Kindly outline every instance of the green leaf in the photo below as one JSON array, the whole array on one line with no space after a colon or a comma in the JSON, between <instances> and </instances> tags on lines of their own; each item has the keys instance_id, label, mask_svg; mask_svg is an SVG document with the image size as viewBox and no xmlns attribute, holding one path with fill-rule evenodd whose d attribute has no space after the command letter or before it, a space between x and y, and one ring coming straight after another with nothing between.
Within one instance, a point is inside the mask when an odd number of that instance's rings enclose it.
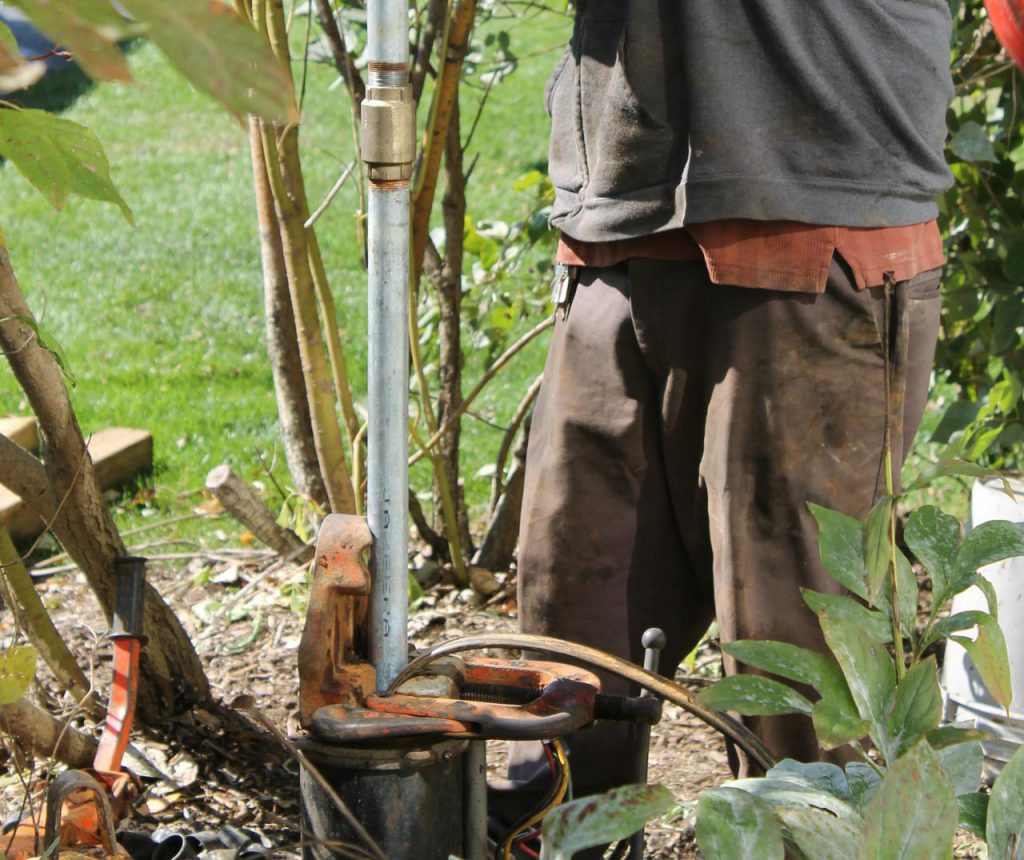
<instances>
[{"instance_id":1,"label":"green leaf","mask_svg":"<svg viewBox=\"0 0 1024 860\"><path fill-rule=\"evenodd\" d=\"M833 695L846 691L846 683L838 664L826 655L784 642L772 641L741 640L722 644L723 652L751 667L797 682L811 685L823 696Z\"/></svg>"},{"instance_id":2,"label":"green leaf","mask_svg":"<svg viewBox=\"0 0 1024 860\"><path fill-rule=\"evenodd\" d=\"M860 716L869 723L871 737L879 750L887 750L889 746L889 714L896 687L896 674L892 659L884 646L874 641L860 628L848 622L821 615L821 624L826 640L842 669Z\"/></svg>"},{"instance_id":3,"label":"green leaf","mask_svg":"<svg viewBox=\"0 0 1024 860\"><path fill-rule=\"evenodd\" d=\"M864 528L864 554L868 583L868 600L871 605L888 602L882 596L887 583L890 563L890 533L893 498L886 495L872 509L867 518Z\"/></svg>"},{"instance_id":4,"label":"green leaf","mask_svg":"<svg viewBox=\"0 0 1024 860\"><path fill-rule=\"evenodd\" d=\"M929 487L939 478L947 477L1002 478L1005 486L1009 486L1004 476L992 468L978 465L956 457L946 457L939 462L928 466L904 489L904 494Z\"/></svg>"},{"instance_id":5,"label":"green leaf","mask_svg":"<svg viewBox=\"0 0 1024 860\"><path fill-rule=\"evenodd\" d=\"M705 860L783 860L784 848L781 829L770 806L759 798L736 788L719 788L701 792L697 808L696 839Z\"/></svg>"},{"instance_id":6,"label":"green leaf","mask_svg":"<svg viewBox=\"0 0 1024 860\"><path fill-rule=\"evenodd\" d=\"M951 637L952 640L964 647L992 697L1000 705L1009 713L1012 697L1012 688L1007 648L1004 635L998 623L989 615L979 621L977 638L973 640L965 637Z\"/></svg>"},{"instance_id":7,"label":"green leaf","mask_svg":"<svg viewBox=\"0 0 1024 860\"><path fill-rule=\"evenodd\" d=\"M835 797L848 802L852 799L847 778L843 770L837 765L827 762L799 762L793 759L783 759L766 773L766 779L795 779L804 784L809 783L819 789L827 792Z\"/></svg>"},{"instance_id":8,"label":"green leaf","mask_svg":"<svg viewBox=\"0 0 1024 860\"><path fill-rule=\"evenodd\" d=\"M984 730L951 725L938 728L927 734L927 739L934 750L939 751L957 745L983 741L991 739L991 734Z\"/></svg>"},{"instance_id":9,"label":"green leaf","mask_svg":"<svg viewBox=\"0 0 1024 860\"><path fill-rule=\"evenodd\" d=\"M960 159L967 162L994 162L998 161L995 151L985 128L975 121L966 121L955 133L949 143L950 150Z\"/></svg>"},{"instance_id":10,"label":"green leaf","mask_svg":"<svg viewBox=\"0 0 1024 860\"><path fill-rule=\"evenodd\" d=\"M856 855L861 835L862 823L836 817L823 810L815 809L784 809L778 809L778 816L788 832L788 836L800 851L802 856L819 860L849 860Z\"/></svg>"},{"instance_id":11,"label":"green leaf","mask_svg":"<svg viewBox=\"0 0 1024 860\"><path fill-rule=\"evenodd\" d=\"M986 578L978 573L973 579L973 584L978 587L985 597L991 617L998 621L998 596L992 583Z\"/></svg>"},{"instance_id":12,"label":"green leaf","mask_svg":"<svg viewBox=\"0 0 1024 860\"><path fill-rule=\"evenodd\" d=\"M145 23L147 35L180 73L197 89L213 97L235 116L242 118L249 114L287 123L298 123L298 114L290 72L272 53L269 46L250 24L242 19L228 6L216 0L175 0L174 4L161 0L122 0L122 4L136 19Z\"/></svg>"},{"instance_id":13,"label":"green leaf","mask_svg":"<svg viewBox=\"0 0 1024 860\"><path fill-rule=\"evenodd\" d=\"M753 675L734 675L722 679L699 695L700 701L707 707L721 711L735 711L748 716L760 715L764 716L794 713L812 714L813 708L808 699L787 685L771 679Z\"/></svg>"},{"instance_id":14,"label":"green leaf","mask_svg":"<svg viewBox=\"0 0 1024 860\"><path fill-rule=\"evenodd\" d=\"M985 831L990 860L1024 860L1024 747L1020 747L1006 764L991 790Z\"/></svg>"},{"instance_id":15,"label":"green leaf","mask_svg":"<svg viewBox=\"0 0 1024 860\"><path fill-rule=\"evenodd\" d=\"M75 123L41 110L0 109L0 154L9 159L56 209L62 209L71 194L117 205L128 223L135 223L131 211L114 186L109 173L109 166L100 143L91 131Z\"/></svg>"},{"instance_id":16,"label":"green leaf","mask_svg":"<svg viewBox=\"0 0 1024 860\"><path fill-rule=\"evenodd\" d=\"M978 790L981 782L984 759L983 749L979 742L975 741L946 747L937 751L940 763L957 796L967 795Z\"/></svg>"},{"instance_id":17,"label":"green leaf","mask_svg":"<svg viewBox=\"0 0 1024 860\"><path fill-rule=\"evenodd\" d=\"M905 543L931 576L935 604L941 605L950 594L954 564L960 542L960 525L956 518L948 515L935 506L926 506L916 510L910 515L904 533Z\"/></svg>"},{"instance_id":18,"label":"green leaf","mask_svg":"<svg viewBox=\"0 0 1024 860\"><path fill-rule=\"evenodd\" d=\"M846 621L860 628L874 641L884 644L892 641L892 627L885 615L876 610L871 610L853 598L837 595L828 595L803 588L802 593L805 603L817 614L839 621Z\"/></svg>"},{"instance_id":19,"label":"green leaf","mask_svg":"<svg viewBox=\"0 0 1024 860\"><path fill-rule=\"evenodd\" d=\"M866 813L863 839L858 856L862 860L876 860L894 858L905 860L937 860L950 857L958 810L956 798L934 752L926 742L921 742L892 765Z\"/></svg>"},{"instance_id":20,"label":"green leaf","mask_svg":"<svg viewBox=\"0 0 1024 860\"><path fill-rule=\"evenodd\" d=\"M817 522L819 531L818 538L819 552L823 566L836 582L859 597L867 599L867 577L864 552L864 528L859 521L843 513L808 502L808 507Z\"/></svg>"},{"instance_id":21,"label":"green leaf","mask_svg":"<svg viewBox=\"0 0 1024 860\"><path fill-rule=\"evenodd\" d=\"M863 738L869 732L869 724L861 718L851 697L843 700L823 699L815 704L812 719L818 740L823 749L830 750Z\"/></svg>"},{"instance_id":22,"label":"green leaf","mask_svg":"<svg viewBox=\"0 0 1024 860\"><path fill-rule=\"evenodd\" d=\"M989 795L978 793L961 794L957 798L959 810L957 826L984 840L986 833L987 813L990 799Z\"/></svg>"},{"instance_id":23,"label":"green leaf","mask_svg":"<svg viewBox=\"0 0 1024 860\"><path fill-rule=\"evenodd\" d=\"M923 639L921 648L924 649L934 642L947 637L953 633L972 628L980 622L984 617L988 617L988 613L974 610L969 610L952 615L934 624Z\"/></svg>"},{"instance_id":24,"label":"green leaf","mask_svg":"<svg viewBox=\"0 0 1024 860\"><path fill-rule=\"evenodd\" d=\"M978 525L967 533L959 550L955 561L952 588L954 593L958 593L971 584L973 576L978 569L986 565L1009 558L1024 555L1024 523L1013 523L1005 521L993 520Z\"/></svg>"},{"instance_id":25,"label":"green leaf","mask_svg":"<svg viewBox=\"0 0 1024 860\"><path fill-rule=\"evenodd\" d=\"M897 546L895 550L896 562L896 582L899 605L900 626L903 635L912 641L916 639L916 626L918 602L918 588L916 575L910 562L902 551Z\"/></svg>"},{"instance_id":26,"label":"green leaf","mask_svg":"<svg viewBox=\"0 0 1024 860\"><path fill-rule=\"evenodd\" d=\"M850 790L851 799L855 809L863 813L882 785L882 775L874 768L864 762L851 762L845 766L845 772Z\"/></svg>"},{"instance_id":27,"label":"green leaf","mask_svg":"<svg viewBox=\"0 0 1024 860\"><path fill-rule=\"evenodd\" d=\"M78 64L93 78L103 80L131 81L131 76L127 63L117 43L139 30L114 10L109 0L12 0L13 4L22 9L37 27L49 36L58 44L70 50Z\"/></svg>"},{"instance_id":28,"label":"green leaf","mask_svg":"<svg viewBox=\"0 0 1024 860\"><path fill-rule=\"evenodd\" d=\"M929 732L939 727L942 715L942 694L938 679L938 671L935 657L930 658L912 666L897 687L889 724L889 732L893 742L892 757L897 757L901 755Z\"/></svg>"},{"instance_id":29,"label":"green leaf","mask_svg":"<svg viewBox=\"0 0 1024 860\"><path fill-rule=\"evenodd\" d=\"M6 705L17 701L27 692L35 675L38 652L32 646L12 646L4 651L0 651L0 705Z\"/></svg>"},{"instance_id":30,"label":"green leaf","mask_svg":"<svg viewBox=\"0 0 1024 860\"><path fill-rule=\"evenodd\" d=\"M729 788L737 788L755 795L774 808L814 808L823 809L838 817L858 821L861 817L851 803L823 789L802 775L792 771L783 773L776 777L754 778L734 780L724 785Z\"/></svg>"},{"instance_id":31,"label":"green leaf","mask_svg":"<svg viewBox=\"0 0 1024 860\"><path fill-rule=\"evenodd\" d=\"M664 813L674 804L674 798L670 791L661 785L627 785L600 795L581 798L558 807L544 818L542 828L543 860L569 860L576 852L626 838L640 829L647 821Z\"/></svg>"}]
</instances>

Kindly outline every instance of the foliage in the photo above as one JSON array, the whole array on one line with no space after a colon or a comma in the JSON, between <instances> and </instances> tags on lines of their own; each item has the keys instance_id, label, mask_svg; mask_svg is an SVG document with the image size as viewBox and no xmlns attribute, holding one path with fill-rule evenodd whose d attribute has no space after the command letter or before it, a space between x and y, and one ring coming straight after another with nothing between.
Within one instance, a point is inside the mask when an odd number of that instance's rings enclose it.
<instances>
[{"instance_id":1,"label":"foliage","mask_svg":"<svg viewBox=\"0 0 1024 860\"><path fill-rule=\"evenodd\" d=\"M34 677L38 653L35 648L28 646L12 646L0 652L0 707L15 702L27 692Z\"/></svg>"},{"instance_id":2,"label":"foliage","mask_svg":"<svg viewBox=\"0 0 1024 860\"><path fill-rule=\"evenodd\" d=\"M1024 112L1021 100L1020 74L998 46L981 4L950 0L955 27L952 61L956 93L949 116L951 133L947 154L957 183L940 202L948 263L945 274L942 331L936 361L939 382L953 383L960 395L948 404L932 439L962 456L997 466L1015 468L1024 449L1024 300Z\"/></svg>"},{"instance_id":3,"label":"foliage","mask_svg":"<svg viewBox=\"0 0 1024 860\"><path fill-rule=\"evenodd\" d=\"M708 860L729 860L748 856L782 857L785 848L801 858L949 857L956 824L988 839L990 858L1024 858L1020 828L1024 827L1024 750L1020 750L997 781L990 798L978 792L982 767L981 732L954 726L941 728L942 702L936 659L925 651L936 642L949 636L966 648L993 698L1009 711L1011 691L1006 643L998 623L994 588L978 570L989 563L1024 554L1024 524L995 521L981 524L963 536L957 520L932 506L911 513L904 532L906 544L933 580L933 600L921 629L917 629L918 587L909 561L896 544L893 515L896 499L887 495L863 522L832 510L810 505L819 529L819 551L825 569L851 596L828 596L806 591L805 600L818 616L831 657L781 642L740 641L723 645L723 651L755 670L812 687L814 702L781 681L755 675L733 675L703 693L704 705L749 715L796 713L811 714L820 744L827 750L850 744L864 759L841 768L831 763L781 762L763 778L739 780L701 796L697 838ZM976 585L988 597L988 612L972 611L939 618L955 595ZM860 744L867 735L877 755L871 759Z\"/></svg>"},{"instance_id":4,"label":"foliage","mask_svg":"<svg viewBox=\"0 0 1024 860\"><path fill-rule=\"evenodd\" d=\"M624 839L637 831L649 820L667 811L674 801L671 792L659 785L627 785L601 795L586 797L561 805L545 817L542 827L542 849L541 860L569 860L576 852Z\"/></svg>"}]
</instances>

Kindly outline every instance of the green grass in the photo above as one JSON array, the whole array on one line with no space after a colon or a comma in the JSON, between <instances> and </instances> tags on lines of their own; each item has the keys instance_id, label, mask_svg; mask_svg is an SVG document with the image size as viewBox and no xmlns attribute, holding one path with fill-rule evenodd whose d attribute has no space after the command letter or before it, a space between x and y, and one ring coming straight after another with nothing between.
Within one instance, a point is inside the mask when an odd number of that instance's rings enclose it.
<instances>
[{"instance_id":1,"label":"green grass","mask_svg":"<svg viewBox=\"0 0 1024 860\"><path fill-rule=\"evenodd\" d=\"M131 53L134 86L99 85L83 93L64 115L93 129L104 143L116 184L136 215L137 228L127 226L114 207L74 199L63 212L54 212L10 164L0 174L0 220L18 276L33 308L64 350L78 382L71 396L85 432L114 425L148 428L156 438L155 513L180 513L211 467L226 460L248 479L260 476L258 450L271 457L280 447L270 369L266 360L262 314L262 282L245 130L178 78L152 47L142 43ZM545 163L547 123L541 100L543 83L569 30L566 17L541 12L513 25L513 47L524 58L517 72L495 88L467 156L479 158L468 193L471 217L513 220L524 210L524 201L510 189L516 176ZM355 192L347 185L317 226L338 308L357 400L365 398L365 276L358 263L354 226ZM341 89L328 90L335 76L327 68L311 64L304 108L303 152L311 205L316 206L352 155L348 108ZM507 420L525 387L542 365L544 344L538 343L522 355L478 404L477 413L498 425ZM472 476L493 457L501 432L471 418L464 424L464 472L469 497L478 511L488 483ZM27 405L7 365L0 367L0 414L27 412ZM470 354L465 371L467 389L481 372L481 357ZM463 115L471 117L480 92L466 92ZM120 505L122 525L132 525L139 515ZM288 482L279 455L275 475Z\"/></svg>"}]
</instances>

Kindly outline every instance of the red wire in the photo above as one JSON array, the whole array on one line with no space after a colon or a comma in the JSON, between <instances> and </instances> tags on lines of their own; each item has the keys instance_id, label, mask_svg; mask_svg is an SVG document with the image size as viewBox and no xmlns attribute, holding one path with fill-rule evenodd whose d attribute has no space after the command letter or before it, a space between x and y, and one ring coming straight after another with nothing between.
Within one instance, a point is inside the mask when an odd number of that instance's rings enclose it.
<instances>
[{"instance_id":1,"label":"red wire","mask_svg":"<svg viewBox=\"0 0 1024 860\"><path fill-rule=\"evenodd\" d=\"M523 840L536 834L536 830L516 840L518 845L518 849L529 857L535 860L540 860L540 854L527 846L523 844Z\"/></svg>"}]
</instances>

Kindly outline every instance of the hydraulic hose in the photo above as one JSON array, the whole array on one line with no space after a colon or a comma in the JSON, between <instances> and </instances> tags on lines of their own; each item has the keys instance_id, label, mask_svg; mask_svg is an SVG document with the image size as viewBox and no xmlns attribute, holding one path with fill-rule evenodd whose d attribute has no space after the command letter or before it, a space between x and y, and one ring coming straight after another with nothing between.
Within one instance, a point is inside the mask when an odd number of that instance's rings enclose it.
<instances>
[{"instance_id":1,"label":"hydraulic hose","mask_svg":"<svg viewBox=\"0 0 1024 860\"><path fill-rule=\"evenodd\" d=\"M484 634L456 639L430 648L413 659L390 685L385 695L391 693L410 678L420 673L426 665L444 656L467 651L489 648L516 649L569 659L593 668L603 670L630 681L679 706L719 732L742 749L764 770L771 768L776 759L766 745L742 724L725 714L702 706L684 687L675 682L646 670L628 661L598 649L552 637L529 634L504 634Z\"/></svg>"}]
</instances>

